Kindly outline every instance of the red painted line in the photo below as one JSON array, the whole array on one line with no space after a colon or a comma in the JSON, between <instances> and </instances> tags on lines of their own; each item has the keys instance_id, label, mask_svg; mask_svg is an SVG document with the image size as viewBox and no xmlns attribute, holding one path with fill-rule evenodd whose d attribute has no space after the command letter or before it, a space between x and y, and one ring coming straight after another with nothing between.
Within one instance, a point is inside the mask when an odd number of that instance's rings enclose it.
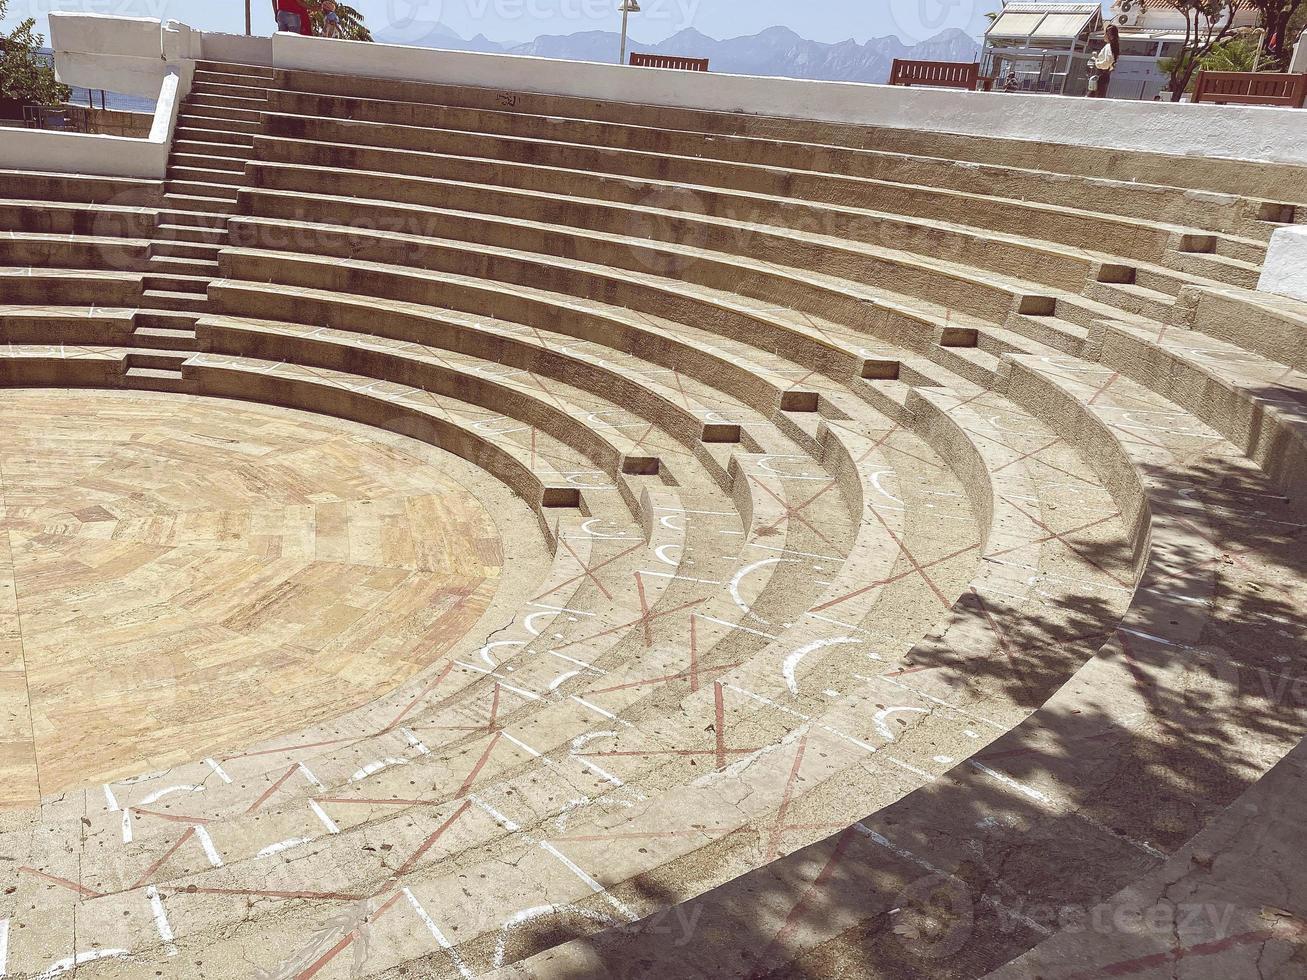
<instances>
[{"instance_id":1,"label":"red painted line","mask_svg":"<svg viewBox=\"0 0 1307 980\"><path fill-rule=\"evenodd\" d=\"M278 779L247 809L246 814L251 814L257 811L295 772L299 767L299 763L295 763Z\"/></svg>"},{"instance_id":2,"label":"red painted line","mask_svg":"<svg viewBox=\"0 0 1307 980\"><path fill-rule=\"evenodd\" d=\"M191 825L204 825L210 822L208 818L188 815L163 813L135 806L126 808L133 814L149 816L168 821Z\"/></svg>"},{"instance_id":3,"label":"red painted line","mask_svg":"<svg viewBox=\"0 0 1307 980\"><path fill-rule=\"evenodd\" d=\"M144 872L131 888L138 888L146 882L175 852L195 834L194 827L187 829L183 835L155 862Z\"/></svg>"},{"instance_id":4,"label":"red painted line","mask_svg":"<svg viewBox=\"0 0 1307 980\"><path fill-rule=\"evenodd\" d=\"M696 676L691 669L674 674L665 675L658 677L629 682L598 689L591 689L587 692L592 695L607 693L682 679L690 678L692 691L696 690ZM730 664L721 665L720 670L728 670L740 666L741 662L728 663Z\"/></svg>"},{"instance_id":5,"label":"red painted line","mask_svg":"<svg viewBox=\"0 0 1307 980\"><path fill-rule=\"evenodd\" d=\"M841 833L828 860L792 908L785 921L759 957L757 964L749 976L749 980L758 980L774 972L767 968L772 951L778 948L785 949L791 936L799 926L808 906L820 893L834 872L848 845L854 838L854 829L850 826Z\"/></svg>"},{"instance_id":6,"label":"red painted line","mask_svg":"<svg viewBox=\"0 0 1307 980\"><path fill-rule=\"evenodd\" d=\"M652 647L652 634L649 619L649 606L647 600L642 578L638 569L634 574L641 611L641 618L643 625L644 642L646 649Z\"/></svg>"},{"instance_id":7,"label":"red painted line","mask_svg":"<svg viewBox=\"0 0 1307 980\"><path fill-rule=\"evenodd\" d=\"M607 636L620 631L647 620L651 622L657 619L703 603L707 597L700 598L686 602L671 609L652 613L593 635L572 641L555 649L561 650Z\"/></svg>"},{"instance_id":8,"label":"red painted line","mask_svg":"<svg viewBox=\"0 0 1307 980\"><path fill-rule=\"evenodd\" d=\"M559 540L567 551L577 562L583 568L583 577L588 578L603 595L607 600L612 601L612 596L594 573L585 563L568 542L566 538L560 537Z\"/></svg>"},{"instance_id":9,"label":"red painted line","mask_svg":"<svg viewBox=\"0 0 1307 980\"><path fill-rule=\"evenodd\" d=\"M716 751L716 769L723 769L726 764L726 756L724 732L724 700L721 682L714 682L715 727Z\"/></svg>"},{"instance_id":10,"label":"red painted line","mask_svg":"<svg viewBox=\"0 0 1307 980\"><path fill-rule=\"evenodd\" d=\"M768 861L773 860L778 856L785 816L791 802L806 749L807 733L800 738L790 773L788 777L776 818L775 823L769 836L767 855Z\"/></svg>"},{"instance_id":11,"label":"red painted line","mask_svg":"<svg viewBox=\"0 0 1307 980\"><path fill-rule=\"evenodd\" d=\"M916 568L878 581L872 582L862 588L812 608L810 612L818 612L850 600L881 586L890 584L918 573ZM979 548L979 544L973 544L924 564L921 568L930 568L955 558L965 553Z\"/></svg>"},{"instance_id":12,"label":"red painted line","mask_svg":"<svg viewBox=\"0 0 1307 980\"><path fill-rule=\"evenodd\" d=\"M582 573L567 580L537 596L531 601L536 602L566 587L587 577L633 552L644 547L643 541L613 556L594 566L587 566L578 557L577 560L583 569Z\"/></svg>"},{"instance_id":13,"label":"red painted line","mask_svg":"<svg viewBox=\"0 0 1307 980\"><path fill-rule=\"evenodd\" d=\"M699 687L697 629L695 614L691 613L689 618L690 624L689 632L690 636L689 656L690 660L690 693L696 693Z\"/></svg>"},{"instance_id":14,"label":"red painted line","mask_svg":"<svg viewBox=\"0 0 1307 980\"><path fill-rule=\"evenodd\" d=\"M83 895L90 897L102 897L102 894L65 878L47 873L30 867L19 867L18 871L27 873L37 877L45 879Z\"/></svg>"},{"instance_id":15,"label":"red painted line","mask_svg":"<svg viewBox=\"0 0 1307 980\"><path fill-rule=\"evenodd\" d=\"M297 974L295 980L310 980L357 939L361 937L363 930L389 910L400 897L397 893L361 923L344 936L341 940L321 957L303 971Z\"/></svg>"},{"instance_id":16,"label":"red painted line","mask_svg":"<svg viewBox=\"0 0 1307 980\"><path fill-rule=\"evenodd\" d=\"M451 825L470 809L471 805L470 801L464 801L462 805L439 826L416 850L392 876L397 879L408 873L422 856L435 844Z\"/></svg>"},{"instance_id":17,"label":"red painted line","mask_svg":"<svg viewBox=\"0 0 1307 980\"><path fill-rule=\"evenodd\" d=\"M450 661L434 680L421 690L397 716L390 722L384 731L389 731L398 725L417 705L422 699L439 685L449 674L454 666L453 661Z\"/></svg>"},{"instance_id":18,"label":"red painted line","mask_svg":"<svg viewBox=\"0 0 1307 980\"><path fill-rule=\"evenodd\" d=\"M356 741L356 737L341 738L312 743L259 750L223 757L221 761L225 762L240 759L257 757L267 755L283 753L297 753L305 749L329 746Z\"/></svg>"},{"instance_id":19,"label":"red painted line","mask_svg":"<svg viewBox=\"0 0 1307 980\"><path fill-rule=\"evenodd\" d=\"M1240 946L1265 943L1271 940L1278 939L1302 945L1304 938L1302 925L1295 925L1287 929L1263 929L1194 945L1109 964L1090 973L1080 973L1070 976L1066 980L1097 980L1095 978L1128 976L1151 968L1193 957L1214 955Z\"/></svg>"},{"instance_id":20,"label":"red painted line","mask_svg":"<svg viewBox=\"0 0 1307 980\"><path fill-rule=\"evenodd\" d=\"M495 732L491 738L489 743L455 795L455 799L466 795L483 768L501 736L501 732Z\"/></svg>"}]
</instances>

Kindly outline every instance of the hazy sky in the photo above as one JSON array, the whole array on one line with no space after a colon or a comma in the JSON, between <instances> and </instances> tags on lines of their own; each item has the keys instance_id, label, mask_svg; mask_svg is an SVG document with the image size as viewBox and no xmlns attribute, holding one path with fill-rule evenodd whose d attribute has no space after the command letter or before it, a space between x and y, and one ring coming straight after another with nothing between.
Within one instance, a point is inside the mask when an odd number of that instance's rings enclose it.
<instances>
[{"instance_id":1,"label":"hazy sky","mask_svg":"<svg viewBox=\"0 0 1307 980\"><path fill-rule=\"evenodd\" d=\"M807 38L830 42L895 34L912 43L954 26L978 36L984 29L984 12L999 8L1002 0L641 0L642 12L631 16L631 34L651 43L690 26L717 38L751 34L773 25L786 25ZM619 0L352 0L373 28L414 44L431 40L437 24L443 24L467 38L479 32L496 41L525 41L546 33L564 34L585 30L616 30L620 25ZM70 10L176 19L206 30L244 32L243 0L11 0L6 27L28 15L36 16L43 31L48 10ZM271 0L253 0L255 33L270 33L272 23Z\"/></svg>"}]
</instances>

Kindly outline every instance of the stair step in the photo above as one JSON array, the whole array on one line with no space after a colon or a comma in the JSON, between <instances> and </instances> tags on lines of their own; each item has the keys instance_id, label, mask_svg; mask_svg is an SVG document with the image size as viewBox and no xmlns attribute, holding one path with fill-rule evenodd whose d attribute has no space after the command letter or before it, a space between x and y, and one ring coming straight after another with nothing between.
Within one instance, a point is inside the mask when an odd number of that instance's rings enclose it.
<instances>
[{"instance_id":1,"label":"stair step","mask_svg":"<svg viewBox=\"0 0 1307 980\"><path fill-rule=\"evenodd\" d=\"M152 329L187 332L194 336L196 325L200 317L198 313L171 311L138 311L132 319L136 329L146 328Z\"/></svg>"},{"instance_id":2,"label":"stair step","mask_svg":"<svg viewBox=\"0 0 1307 980\"><path fill-rule=\"evenodd\" d=\"M210 276L171 273L157 274L147 273L142 278L143 287L147 290L157 290L200 295L204 295L212 280Z\"/></svg>"},{"instance_id":3,"label":"stair step","mask_svg":"<svg viewBox=\"0 0 1307 980\"><path fill-rule=\"evenodd\" d=\"M197 67L193 77L193 83L236 85L241 85L266 89L272 81L272 77L252 74L246 71L232 70L218 71Z\"/></svg>"},{"instance_id":4,"label":"stair step","mask_svg":"<svg viewBox=\"0 0 1307 980\"><path fill-rule=\"evenodd\" d=\"M246 160L226 157L214 157L201 154L181 153L174 152L170 159L170 168L186 168L211 171L215 173L243 174L246 166Z\"/></svg>"},{"instance_id":5,"label":"stair step","mask_svg":"<svg viewBox=\"0 0 1307 980\"><path fill-rule=\"evenodd\" d=\"M168 351L147 350L128 353L125 360L128 368L139 368L174 372L177 376L181 375L182 365L186 359L186 355Z\"/></svg>"},{"instance_id":6,"label":"stair step","mask_svg":"<svg viewBox=\"0 0 1307 980\"><path fill-rule=\"evenodd\" d=\"M253 110L267 109L268 101L265 97L253 98L200 90L192 93L190 105L212 105Z\"/></svg>"},{"instance_id":7,"label":"stair step","mask_svg":"<svg viewBox=\"0 0 1307 980\"><path fill-rule=\"evenodd\" d=\"M151 260L157 257L184 260L200 260L216 264L218 252L224 245L216 242L187 242L171 240L153 241L149 248L149 255Z\"/></svg>"},{"instance_id":8,"label":"stair step","mask_svg":"<svg viewBox=\"0 0 1307 980\"><path fill-rule=\"evenodd\" d=\"M154 309L203 313L208 312L207 295L190 292L179 292L157 289L147 289L142 292L141 304L143 309Z\"/></svg>"},{"instance_id":9,"label":"stair step","mask_svg":"<svg viewBox=\"0 0 1307 980\"><path fill-rule=\"evenodd\" d=\"M211 142L185 139L179 132L173 146L173 150L175 154L199 155L205 157L214 156L239 159L243 162L249 159L252 153L252 145L242 145L235 143Z\"/></svg>"},{"instance_id":10,"label":"stair step","mask_svg":"<svg viewBox=\"0 0 1307 980\"><path fill-rule=\"evenodd\" d=\"M229 184L218 184L187 180L170 180L165 182L165 193L187 195L195 197L229 201L234 202L237 198L238 186Z\"/></svg>"},{"instance_id":11,"label":"stair step","mask_svg":"<svg viewBox=\"0 0 1307 980\"><path fill-rule=\"evenodd\" d=\"M253 145L253 134L210 129L194 126L183 126L179 125L176 130L176 137L178 141L190 143L213 144L228 146L241 146L249 150Z\"/></svg>"},{"instance_id":12,"label":"stair step","mask_svg":"<svg viewBox=\"0 0 1307 980\"><path fill-rule=\"evenodd\" d=\"M245 171L221 170L205 167L175 165L169 166L166 176L170 183L178 181L215 187L240 187L245 185Z\"/></svg>"},{"instance_id":13,"label":"stair step","mask_svg":"<svg viewBox=\"0 0 1307 980\"><path fill-rule=\"evenodd\" d=\"M197 62L197 71L202 71L222 73L235 73L264 78L271 80L275 77L274 69L261 65L234 63L204 60Z\"/></svg>"},{"instance_id":14,"label":"stair step","mask_svg":"<svg viewBox=\"0 0 1307 980\"><path fill-rule=\"evenodd\" d=\"M153 273L158 273L203 276L215 279L219 273L219 265L216 259L202 259L165 256L151 256L148 261L148 272Z\"/></svg>"},{"instance_id":15,"label":"stair step","mask_svg":"<svg viewBox=\"0 0 1307 980\"><path fill-rule=\"evenodd\" d=\"M202 98L193 100L189 98L183 102L181 115L193 114L211 118L234 120L260 120L263 110L248 108L209 104Z\"/></svg>"},{"instance_id":16,"label":"stair step","mask_svg":"<svg viewBox=\"0 0 1307 980\"><path fill-rule=\"evenodd\" d=\"M168 205L201 214L237 214L239 210L237 200L226 198L215 198L211 197L178 193L167 191L164 195L164 201Z\"/></svg>"},{"instance_id":17,"label":"stair step","mask_svg":"<svg viewBox=\"0 0 1307 980\"><path fill-rule=\"evenodd\" d=\"M268 85L264 82L252 86L219 81L201 80L197 78L194 83L191 90L191 95L216 96L248 100L266 101Z\"/></svg>"},{"instance_id":18,"label":"stair step","mask_svg":"<svg viewBox=\"0 0 1307 980\"><path fill-rule=\"evenodd\" d=\"M179 223L169 223L156 227L157 240L212 244L221 246L226 244L229 237L226 226L195 225ZM174 222L182 216L175 214L171 216Z\"/></svg>"},{"instance_id":19,"label":"stair step","mask_svg":"<svg viewBox=\"0 0 1307 980\"><path fill-rule=\"evenodd\" d=\"M195 352L199 350L199 342L194 330L154 327L137 327L133 334L134 339L143 344L155 348L171 350Z\"/></svg>"},{"instance_id":20,"label":"stair step","mask_svg":"<svg viewBox=\"0 0 1307 980\"><path fill-rule=\"evenodd\" d=\"M261 129L261 122L259 118L249 119L234 119L204 115L201 106L184 112L178 117L178 129L200 129L212 131L255 134Z\"/></svg>"}]
</instances>

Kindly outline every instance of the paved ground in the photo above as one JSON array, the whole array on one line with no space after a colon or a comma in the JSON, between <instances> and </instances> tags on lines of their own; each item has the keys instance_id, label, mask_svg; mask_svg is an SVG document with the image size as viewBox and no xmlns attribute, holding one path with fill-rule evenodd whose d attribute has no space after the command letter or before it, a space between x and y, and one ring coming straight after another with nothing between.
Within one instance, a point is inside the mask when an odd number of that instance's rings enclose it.
<instances>
[{"instance_id":1,"label":"paved ground","mask_svg":"<svg viewBox=\"0 0 1307 980\"><path fill-rule=\"evenodd\" d=\"M468 463L410 444L331 418L215 400L145 393L15 390L0 394L0 582L5 646L0 671L4 734L0 803L25 800L179 762L290 730L373 700L437 658L478 619L498 585L501 561L498 529L480 498L466 488Z\"/></svg>"}]
</instances>

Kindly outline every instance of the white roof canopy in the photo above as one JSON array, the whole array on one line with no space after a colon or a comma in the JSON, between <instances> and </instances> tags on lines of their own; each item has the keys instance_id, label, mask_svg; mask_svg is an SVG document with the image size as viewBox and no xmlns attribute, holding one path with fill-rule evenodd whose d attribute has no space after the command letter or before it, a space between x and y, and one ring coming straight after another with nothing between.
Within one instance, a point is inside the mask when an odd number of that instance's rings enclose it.
<instances>
[{"instance_id":1,"label":"white roof canopy","mask_svg":"<svg viewBox=\"0 0 1307 980\"><path fill-rule=\"evenodd\" d=\"M1070 42L1099 27L1102 19L1101 7L1096 3L1045 3L1015 2L1006 5L999 16L986 32L986 38L1014 38Z\"/></svg>"}]
</instances>

